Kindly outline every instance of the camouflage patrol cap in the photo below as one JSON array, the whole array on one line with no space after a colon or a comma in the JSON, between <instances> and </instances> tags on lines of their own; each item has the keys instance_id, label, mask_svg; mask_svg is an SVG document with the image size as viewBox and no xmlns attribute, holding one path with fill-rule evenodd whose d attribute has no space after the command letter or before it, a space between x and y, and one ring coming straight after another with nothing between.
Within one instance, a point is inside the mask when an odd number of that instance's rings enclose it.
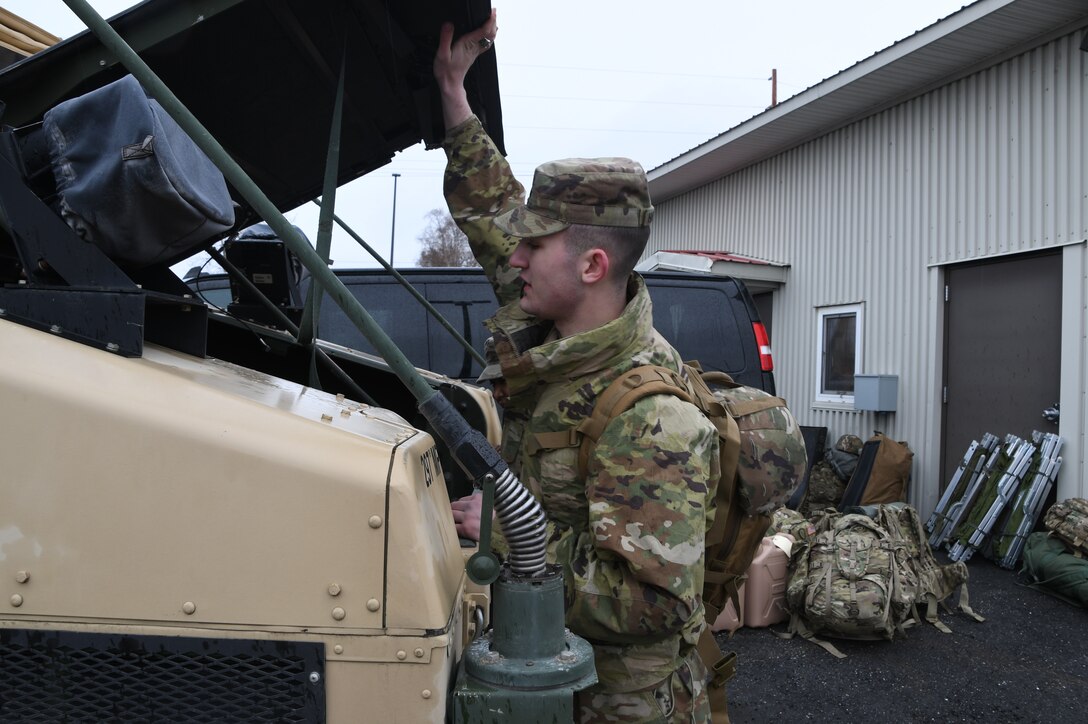
<instances>
[{"instance_id":1,"label":"camouflage patrol cap","mask_svg":"<svg viewBox=\"0 0 1088 724\"><path fill-rule=\"evenodd\" d=\"M495 347L494 337L488 337L484 345L484 355L486 366L477 379L478 384L493 380L502 378L503 374Z\"/></svg>"},{"instance_id":2,"label":"camouflage patrol cap","mask_svg":"<svg viewBox=\"0 0 1088 724\"><path fill-rule=\"evenodd\" d=\"M850 434L840 436L834 447L837 450L848 453L859 455L864 443L858 436Z\"/></svg>"},{"instance_id":3,"label":"camouflage patrol cap","mask_svg":"<svg viewBox=\"0 0 1088 724\"><path fill-rule=\"evenodd\" d=\"M591 159L576 158L553 161L540 165L535 171L533 185L526 203L496 218L495 223L501 231L516 237L531 238L556 233L576 224L622 227L648 227L653 215L645 172L640 164L627 158L611 157Z\"/></svg>"}]
</instances>

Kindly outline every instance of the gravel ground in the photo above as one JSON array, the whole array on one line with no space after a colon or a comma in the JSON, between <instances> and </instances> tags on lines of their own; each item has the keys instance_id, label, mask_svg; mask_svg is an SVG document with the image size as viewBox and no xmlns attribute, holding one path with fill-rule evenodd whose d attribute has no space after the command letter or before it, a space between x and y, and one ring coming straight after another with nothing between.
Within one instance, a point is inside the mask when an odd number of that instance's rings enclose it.
<instances>
[{"instance_id":1,"label":"gravel ground","mask_svg":"<svg viewBox=\"0 0 1088 724\"><path fill-rule=\"evenodd\" d=\"M730 640L725 632L716 637L721 648L738 653L737 675L729 684L730 719L735 723L782 721L856 721L873 718L896 722L1085 722L1088 714L1088 611L1018 584L1018 575L979 557L968 562L970 605L987 620L979 624L961 613L941 613L941 618L953 631L945 635L929 624L912 628L894 641L831 641L848 657L840 660L800 636L784 641L765 629L741 628ZM771 628L784 631L784 623Z\"/></svg>"}]
</instances>

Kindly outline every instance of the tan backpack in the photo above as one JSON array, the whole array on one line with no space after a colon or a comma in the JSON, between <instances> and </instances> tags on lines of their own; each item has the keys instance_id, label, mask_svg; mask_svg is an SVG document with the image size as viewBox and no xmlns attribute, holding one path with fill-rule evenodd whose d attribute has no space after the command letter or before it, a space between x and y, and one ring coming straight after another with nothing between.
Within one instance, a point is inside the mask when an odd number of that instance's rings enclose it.
<instances>
[{"instance_id":1,"label":"tan backpack","mask_svg":"<svg viewBox=\"0 0 1088 724\"><path fill-rule=\"evenodd\" d=\"M703 597L707 626L699 643L700 655L711 674L711 702L716 715L724 710L724 685L735 672L735 653L723 656L710 631L710 625L731 599L739 610L739 588L770 524L770 513L785 504L801 481L808 459L800 428L783 400L755 388L737 384L724 372L703 372L696 362L685 365L687 378L665 367L650 365L637 367L622 375L597 397L593 413L576 428L580 438L579 471L585 478L592 451L610 421L650 394L670 394L695 404L718 429L721 478L715 485L715 517L705 536L705 563Z\"/></svg>"}]
</instances>

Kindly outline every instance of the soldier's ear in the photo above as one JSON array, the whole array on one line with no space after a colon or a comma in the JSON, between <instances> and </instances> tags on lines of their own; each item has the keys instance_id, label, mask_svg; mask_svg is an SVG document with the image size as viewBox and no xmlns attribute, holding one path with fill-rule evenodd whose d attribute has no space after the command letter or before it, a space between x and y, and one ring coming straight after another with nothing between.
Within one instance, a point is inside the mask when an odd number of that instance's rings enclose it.
<instances>
[{"instance_id":1,"label":"soldier's ear","mask_svg":"<svg viewBox=\"0 0 1088 724\"><path fill-rule=\"evenodd\" d=\"M581 280L588 284L594 284L607 279L611 263L609 257L603 248L595 247L586 251L580 256L579 263Z\"/></svg>"}]
</instances>

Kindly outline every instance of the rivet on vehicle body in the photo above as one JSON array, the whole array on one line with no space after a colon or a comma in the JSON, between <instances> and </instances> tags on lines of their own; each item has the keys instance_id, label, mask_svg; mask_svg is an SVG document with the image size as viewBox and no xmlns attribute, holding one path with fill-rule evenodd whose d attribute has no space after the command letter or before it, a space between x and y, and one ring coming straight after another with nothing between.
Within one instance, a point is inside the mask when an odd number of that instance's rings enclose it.
<instances>
[{"instance_id":1,"label":"rivet on vehicle body","mask_svg":"<svg viewBox=\"0 0 1088 724\"><path fill-rule=\"evenodd\" d=\"M333 583L329 585L328 590L329 595L334 597L340 595L342 590L341 586L337 583Z\"/></svg>"},{"instance_id":2,"label":"rivet on vehicle body","mask_svg":"<svg viewBox=\"0 0 1088 724\"><path fill-rule=\"evenodd\" d=\"M423 658L423 657L425 653L423 649L417 647L413 652L415 657L418 658Z\"/></svg>"},{"instance_id":3,"label":"rivet on vehicle body","mask_svg":"<svg viewBox=\"0 0 1088 724\"><path fill-rule=\"evenodd\" d=\"M325 414L323 413L321 416L321 420L322 422L331 423L333 419L331 415Z\"/></svg>"},{"instance_id":4,"label":"rivet on vehicle body","mask_svg":"<svg viewBox=\"0 0 1088 724\"><path fill-rule=\"evenodd\" d=\"M373 598L368 600L366 605L368 610L372 612L377 612L380 608L380 602L376 599Z\"/></svg>"},{"instance_id":5,"label":"rivet on vehicle body","mask_svg":"<svg viewBox=\"0 0 1088 724\"><path fill-rule=\"evenodd\" d=\"M350 417L351 413L351 411L347 409L341 409L340 413L341 417L346 417L344 418Z\"/></svg>"},{"instance_id":6,"label":"rivet on vehicle body","mask_svg":"<svg viewBox=\"0 0 1088 724\"><path fill-rule=\"evenodd\" d=\"M343 402L346 396L342 393L338 393L336 396L336 400L339 402Z\"/></svg>"},{"instance_id":7,"label":"rivet on vehicle body","mask_svg":"<svg viewBox=\"0 0 1088 724\"><path fill-rule=\"evenodd\" d=\"M23 604L23 597L19 594L15 594L11 596L10 602L12 606L17 608Z\"/></svg>"},{"instance_id":8,"label":"rivet on vehicle body","mask_svg":"<svg viewBox=\"0 0 1088 724\"><path fill-rule=\"evenodd\" d=\"M29 571L21 570L16 573L15 579L18 583L23 584L27 583L30 577Z\"/></svg>"},{"instance_id":9,"label":"rivet on vehicle body","mask_svg":"<svg viewBox=\"0 0 1088 724\"><path fill-rule=\"evenodd\" d=\"M187 602L183 603L182 609L185 614L190 615L194 614L196 610L196 606L194 602L190 601L185 601Z\"/></svg>"},{"instance_id":10,"label":"rivet on vehicle body","mask_svg":"<svg viewBox=\"0 0 1088 724\"><path fill-rule=\"evenodd\" d=\"M396 653L396 658L401 661L406 660L407 656L407 652L403 650L398 650Z\"/></svg>"},{"instance_id":11,"label":"rivet on vehicle body","mask_svg":"<svg viewBox=\"0 0 1088 724\"><path fill-rule=\"evenodd\" d=\"M342 654L344 650L342 645L337 644L339 645L335 645L333 649L334 653L338 655Z\"/></svg>"},{"instance_id":12,"label":"rivet on vehicle body","mask_svg":"<svg viewBox=\"0 0 1088 724\"><path fill-rule=\"evenodd\" d=\"M309 673L309 679L310 683L315 684L319 683L321 679L321 676L319 672L314 671Z\"/></svg>"},{"instance_id":13,"label":"rivet on vehicle body","mask_svg":"<svg viewBox=\"0 0 1088 724\"><path fill-rule=\"evenodd\" d=\"M376 529L381 527L383 523L382 517L378 515L374 515L370 517L368 522L370 527Z\"/></svg>"},{"instance_id":14,"label":"rivet on vehicle body","mask_svg":"<svg viewBox=\"0 0 1088 724\"><path fill-rule=\"evenodd\" d=\"M421 693L423 699L430 699L432 695L432 691L428 689L424 689Z\"/></svg>"},{"instance_id":15,"label":"rivet on vehicle body","mask_svg":"<svg viewBox=\"0 0 1088 724\"><path fill-rule=\"evenodd\" d=\"M340 607L336 607L332 610L331 614L334 620L340 621L344 619L346 615L346 611Z\"/></svg>"}]
</instances>

